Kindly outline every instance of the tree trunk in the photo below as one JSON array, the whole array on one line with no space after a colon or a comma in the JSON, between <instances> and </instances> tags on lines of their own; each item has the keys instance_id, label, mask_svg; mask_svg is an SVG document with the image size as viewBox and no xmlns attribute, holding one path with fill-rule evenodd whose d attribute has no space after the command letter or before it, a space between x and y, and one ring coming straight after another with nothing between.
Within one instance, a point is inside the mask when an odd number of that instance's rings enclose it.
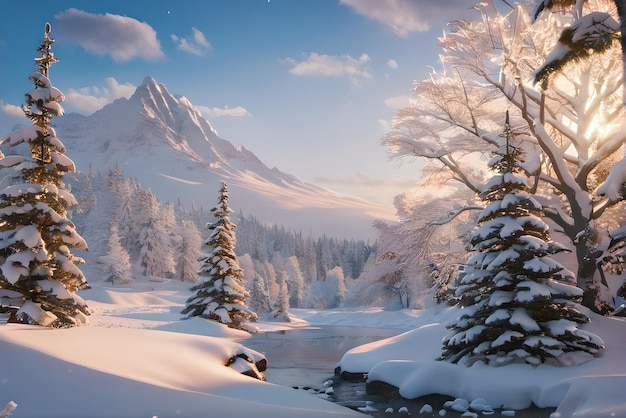
<instances>
[{"instance_id":1,"label":"tree trunk","mask_svg":"<svg viewBox=\"0 0 626 418\"><path fill-rule=\"evenodd\" d=\"M577 284L583 291L582 305L597 313L604 315L610 313L613 309L611 305L601 300L600 289L601 284L597 272L598 259L602 254L602 252L592 248L588 244L587 240L581 239L576 245L576 253L578 261ZM589 244L594 245L591 241Z\"/></svg>"}]
</instances>

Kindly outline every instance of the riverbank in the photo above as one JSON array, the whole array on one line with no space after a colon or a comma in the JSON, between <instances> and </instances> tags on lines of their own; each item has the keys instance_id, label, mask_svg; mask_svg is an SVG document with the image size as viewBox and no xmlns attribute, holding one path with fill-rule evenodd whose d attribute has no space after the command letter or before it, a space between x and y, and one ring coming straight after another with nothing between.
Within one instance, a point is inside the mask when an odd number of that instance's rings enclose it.
<instances>
[{"instance_id":1,"label":"riverbank","mask_svg":"<svg viewBox=\"0 0 626 418\"><path fill-rule=\"evenodd\" d=\"M269 332L263 332L246 339L246 346L262 353L268 358L269 364L266 376L268 382L290 387L354 410L375 417L405 417L409 414L414 417L437 417L444 413L446 417L462 417L464 412L455 411L445 405L454 398L441 395L432 395L410 400L401 397L397 389L389 386L373 391L367 388L361 374L350 379L344 379L333 373L337 364L344 354L350 349L398 335L403 331L395 329L319 325ZM493 409L493 417L514 415L523 418L549 418L555 408L538 408L534 407L516 411L500 408Z\"/></svg>"}]
</instances>

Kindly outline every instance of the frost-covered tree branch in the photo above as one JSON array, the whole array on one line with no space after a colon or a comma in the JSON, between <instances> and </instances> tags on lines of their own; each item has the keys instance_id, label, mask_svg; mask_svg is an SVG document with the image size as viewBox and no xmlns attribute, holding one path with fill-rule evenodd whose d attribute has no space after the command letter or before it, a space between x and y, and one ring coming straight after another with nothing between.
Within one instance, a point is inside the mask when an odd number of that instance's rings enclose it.
<instances>
[{"instance_id":1,"label":"frost-covered tree branch","mask_svg":"<svg viewBox=\"0 0 626 418\"><path fill-rule=\"evenodd\" d=\"M622 180L615 174L606 187L597 187L605 182L610 171L605 168L623 148L622 88L615 73L621 68L621 55L614 37L613 3L609 0L590 0L571 5L578 8L577 16L553 13L536 13L536 20L528 13L535 2L522 2L505 15L501 15L491 0L476 5L480 13L475 21L454 21L450 32L441 38L443 72L415 85L416 105L399 113L392 130L383 140L394 158L419 158L428 160L422 182L444 182L454 180L477 193L482 189L484 156L498 147L504 109L509 110L516 140L527 150L526 170L534 176L532 189L543 204L546 216L553 220L568 237L577 254L579 284L586 292L585 305L598 309L597 254L604 242L601 218L607 213L607 208L623 199L617 186ZM540 84L535 84L535 78L550 55L564 28L570 28L570 40L586 47L601 43L604 53L562 62L563 73L551 66ZM609 200L595 192L614 191Z\"/></svg>"}]
</instances>

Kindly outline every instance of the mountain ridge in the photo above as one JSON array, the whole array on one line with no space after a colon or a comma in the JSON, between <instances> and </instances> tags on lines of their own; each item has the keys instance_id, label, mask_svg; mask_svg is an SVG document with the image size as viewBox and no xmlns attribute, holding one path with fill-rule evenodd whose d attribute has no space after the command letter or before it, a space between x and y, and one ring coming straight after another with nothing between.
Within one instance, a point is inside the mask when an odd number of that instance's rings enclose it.
<instances>
[{"instance_id":1,"label":"mountain ridge","mask_svg":"<svg viewBox=\"0 0 626 418\"><path fill-rule=\"evenodd\" d=\"M275 167L269 168L251 151L242 146L236 147L230 142L220 137L212 125L195 110L192 103L183 96L173 96L164 84L147 76L129 99L118 99L89 116L70 114L55 119L57 133L68 149L67 155L74 160L79 170L110 171L117 165L131 178L136 178L144 188L149 188L161 201L180 202L189 208L193 204L211 208L216 203L219 181L224 179L229 185L231 207L256 217L261 221L315 234L351 238L371 238L375 236L371 223L376 219L393 219L392 209L360 198L343 195L309 183L305 183Z\"/></svg>"}]
</instances>

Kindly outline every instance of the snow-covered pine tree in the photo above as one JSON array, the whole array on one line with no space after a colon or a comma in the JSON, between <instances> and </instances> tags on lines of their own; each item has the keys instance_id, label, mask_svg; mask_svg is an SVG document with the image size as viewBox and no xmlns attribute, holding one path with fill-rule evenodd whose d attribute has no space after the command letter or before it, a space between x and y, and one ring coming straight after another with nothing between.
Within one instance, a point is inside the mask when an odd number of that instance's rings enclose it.
<instances>
[{"instance_id":1,"label":"snow-covered pine tree","mask_svg":"<svg viewBox=\"0 0 626 418\"><path fill-rule=\"evenodd\" d=\"M15 131L0 140L0 145L12 146L16 155L0 158L0 169L6 173L0 185L0 293L23 302L16 315L23 322L53 327L70 327L87 322L89 312L85 303L75 292L88 286L86 278L77 266L84 261L72 254L70 249L87 250L87 244L77 232L72 222L66 217L68 208L78 204L63 182L64 173L75 171L74 163L65 154L65 149L51 125L51 117L64 114L60 102L64 100L63 94L51 84L49 77L49 67L58 61L50 50L54 41L50 36L50 25L46 23L44 38L38 49L40 56L36 57L37 69L29 76L35 87L26 94L26 105L22 107L33 125ZM30 156L18 155L24 150L18 145L28 143Z\"/></svg>"},{"instance_id":2,"label":"snow-covered pine tree","mask_svg":"<svg viewBox=\"0 0 626 418\"><path fill-rule=\"evenodd\" d=\"M278 318L285 321L290 322L291 320L288 313L289 309L289 293L287 285L287 273L284 271L282 271L279 276L279 291L278 298L273 314L274 318Z\"/></svg>"},{"instance_id":3,"label":"snow-covered pine tree","mask_svg":"<svg viewBox=\"0 0 626 418\"><path fill-rule=\"evenodd\" d=\"M235 225L230 219L231 210L228 205L229 196L227 184L222 181L221 185L218 205L211 210L216 221L207 225L210 234L203 244L203 254L199 257L200 267L198 273L201 277L199 283L190 289L195 292L187 301L182 313L186 314L188 318L196 316L223 323L232 328L250 331L244 324L246 321L256 319L257 315L246 305L246 299L249 295L243 285L243 272L239 265L234 249L236 244Z\"/></svg>"},{"instance_id":4,"label":"snow-covered pine tree","mask_svg":"<svg viewBox=\"0 0 626 418\"><path fill-rule=\"evenodd\" d=\"M169 221L165 215L167 211L162 206L154 194L149 189L139 194L141 208L137 214L141 228L139 232L138 241L141 247L139 253L138 265L145 276L166 277L175 272L175 262L172 253L172 238L167 227Z\"/></svg>"},{"instance_id":5,"label":"snow-covered pine tree","mask_svg":"<svg viewBox=\"0 0 626 418\"><path fill-rule=\"evenodd\" d=\"M248 299L248 305L251 310L260 315L262 314L271 312L271 301L266 287L265 282L262 277L257 274L252 281L252 286L250 291L250 295Z\"/></svg>"},{"instance_id":6,"label":"snow-covered pine tree","mask_svg":"<svg viewBox=\"0 0 626 418\"><path fill-rule=\"evenodd\" d=\"M79 198L78 211L76 212L80 214L87 212L91 208L96 205L97 199L96 195L93 189L93 179L95 178L95 174L91 166L90 167L84 179L84 183L81 189L81 194Z\"/></svg>"},{"instance_id":7,"label":"snow-covered pine tree","mask_svg":"<svg viewBox=\"0 0 626 418\"><path fill-rule=\"evenodd\" d=\"M542 207L529 192L528 178L520 165L524 156L520 148L509 145L511 134L507 116L505 128L506 145L496 152L489 165L497 173L487 184L481 196L487 204L479 218L479 227L473 234L470 241L476 253L466 264L466 274L460 279L455 293L462 308L458 320L449 326L452 332L444 339L442 359L468 366L478 361L495 366L513 363L525 363L536 365L543 363L560 364L560 355L574 352L586 359L603 348L603 342L597 336L578 329L576 325L588 322L589 318L578 310L570 301L582 297L582 290L565 282L574 282L573 274L551 258L552 254L562 252L565 248L549 240L549 226L541 218Z\"/></svg>"},{"instance_id":8,"label":"snow-covered pine tree","mask_svg":"<svg viewBox=\"0 0 626 418\"><path fill-rule=\"evenodd\" d=\"M131 267L130 258L128 252L122 247L119 236L117 223L114 221L111 226L108 247L108 253L105 255L100 257L99 260L103 265L103 271L105 275L105 281L109 281L112 285L121 284L126 284L132 281L132 278L130 273Z\"/></svg>"},{"instance_id":9,"label":"snow-covered pine tree","mask_svg":"<svg viewBox=\"0 0 626 418\"><path fill-rule=\"evenodd\" d=\"M198 258L200 255L200 248L202 243L202 239L198 230L194 222L189 220L183 220L180 229L180 236L178 242L178 254L176 266L176 278L181 281L190 282L194 283L198 281Z\"/></svg>"}]
</instances>

